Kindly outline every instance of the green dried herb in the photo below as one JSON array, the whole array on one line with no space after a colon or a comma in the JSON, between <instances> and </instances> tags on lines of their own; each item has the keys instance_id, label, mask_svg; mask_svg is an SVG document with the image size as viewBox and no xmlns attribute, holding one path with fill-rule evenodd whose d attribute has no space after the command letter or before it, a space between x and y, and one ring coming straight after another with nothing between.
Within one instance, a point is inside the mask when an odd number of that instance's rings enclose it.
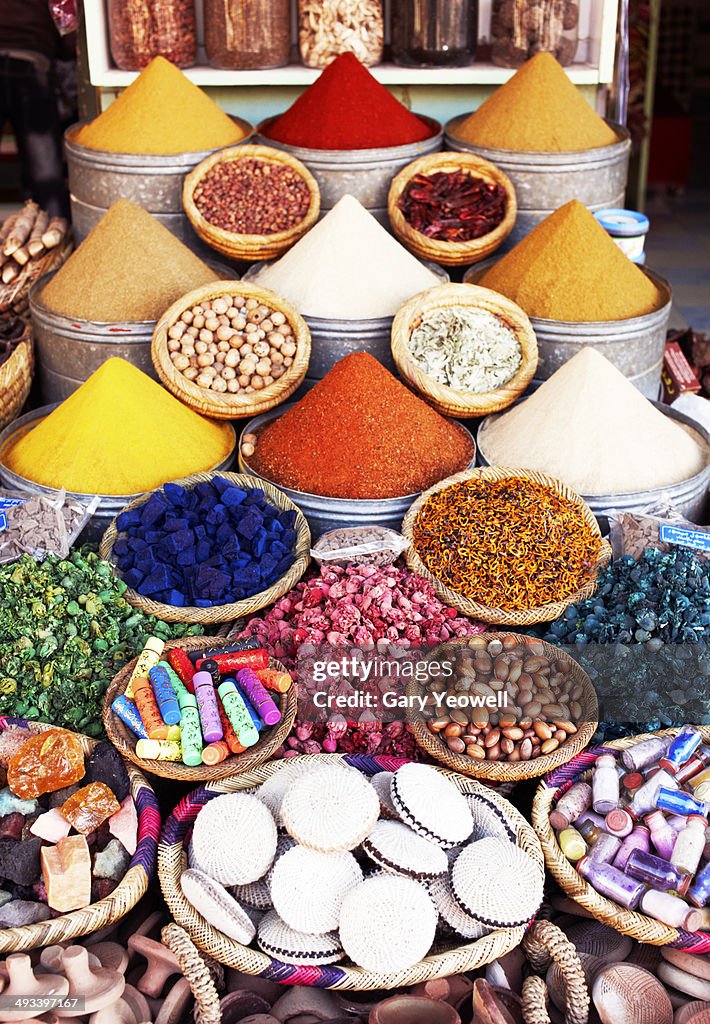
<instances>
[{"instance_id":1,"label":"green dried herb","mask_svg":"<svg viewBox=\"0 0 710 1024\"><path fill-rule=\"evenodd\" d=\"M486 310L454 306L436 310L425 315L410 335L410 352L421 369L439 383L464 392L481 393L495 390L511 379L520 367L522 356L520 345L514 332L502 319Z\"/></svg>"},{"instance_id":2,"label":"green dried herb","mask_svg":"<svg viewBox=\"0 0 710 1024\"><path fill-rule=\"evenodd\" d=\"M104 694L115 673L141 650L148 636L155 635L166 641L201 632L199 627L164 623L133 608L123 597L126 586L94 552L86 553L74 550L66 560L50 555L40 564L27 554L14 563L0 568L0 714L45 721L96 736L102 735L101 713Z\"/></svg>"}]
</instances>

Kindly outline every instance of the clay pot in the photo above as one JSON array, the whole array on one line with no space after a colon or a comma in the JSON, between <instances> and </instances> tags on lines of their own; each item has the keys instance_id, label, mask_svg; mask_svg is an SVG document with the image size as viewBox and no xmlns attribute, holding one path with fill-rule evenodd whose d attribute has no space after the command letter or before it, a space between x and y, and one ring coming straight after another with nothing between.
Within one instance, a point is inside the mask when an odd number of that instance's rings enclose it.
<instances>
[{"instance_id":1,"label":"clay pot","mask_svg":"<svg viewBox=\"0 0 710 1024\"><path fill-rule=\"evenodd\" d=\"M412 995L418 995L446 1002L459 1011L470 998L473 986L472 980L466 975L454 975L448 978L435 979L413 986L410 991Z\"/></svg>"},{"instance_id":2,"label":"clay pot","mask_svg":"<svg viewBox=\"0 0 710 1024\"><path fill-rule=\"evenodd\" d=\"M222 1024L239 1024L245 1018L259 1014L269 1014L271 1008L269 1003L261 997L251 992L240 991L227 994L220 1001L220 1009Z\"/></svg>"},{"instance_id":3,"label":"clay pot","mask_svg":"<svg viewBox=\"0 0 710 1024\"><path fill-rule=\"evenodd\" d=\"M69 995L70 987L69 982L59 975L42 973L35 974L30 957L25 953L9 954L5 962L9 978L9 983L4 993L5 997L32 997L59 996L63 997ZM27 1017L27 1010L8 1010L0 1010L0 1022L19 1022Z\"/></svg>"},{"instance_id":4,"label":"clay pot","mask_svg":"<svg viewBox=\"0 0 710 1024\"><path fill-rule=\"evenodd\" d=\"M284 1024L294 1021L298 1021L302 1018L314 1022L331 1021L339 1015L339 1008L331 993L326 990L316 988L295 986L286 990L271 1008L271 1014Z\"/></svg>"},{"instance_id":5,"label":"clay pot","mask_svg":"<svg viewBox=\"0 0 710 1024\"><path fill-rule=\"evenodd\" d=\"M454 1008L447 1003L426 997L409 995L398 995L380 1002L371 1012L368 1019L368 1024L461 1024L461 1018Z\"/></svg>"}]
</instances>

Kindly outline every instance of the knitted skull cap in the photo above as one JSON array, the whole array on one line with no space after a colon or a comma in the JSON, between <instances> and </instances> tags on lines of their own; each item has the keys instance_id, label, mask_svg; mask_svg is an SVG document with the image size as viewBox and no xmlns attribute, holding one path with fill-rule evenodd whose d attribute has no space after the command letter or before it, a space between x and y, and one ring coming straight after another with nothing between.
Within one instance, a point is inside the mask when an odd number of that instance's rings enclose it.
<instances>
[{"instance_id":1,"label":"knitted skull cap","mask_svg":"<svg viewBox=\"0 0 710 1024\"><path fill-rule=\"evenodd\" d=\"M359 845L377 821L380 807L377 795L367 779L356 770L344 770L339 765L327 766L315 773L300 777L288 788L281 805L281 815L287 831L302 845L320 852L331 853L350 850Z\"/></svg>"},{"instance_id":2,"label":"knitted skull cap","mask_svg":"<svg viewBox=\"0 0 710 1024\"><path fill-rule=\"evenodd\" d=\"M466 842L473 828L473 818L467 801L463 795L447 777L434 767L418 763L408 763L399 768L394 774L391 783L391 793L392 801L401 819L417 833L445 848Z\"/></svg>"},{"instance_id":3,"label":"knitted skull cap","mask_svg":"<svg viewBox=\"0 0 710 1024\"><path fill-rule=\"evenodd\" d=\"M473 842L464 848L454 863L451 873L452 893L456 901L467 914L492 929L517 927L527 923L532 918L542 902L544 877L534 860L524 851L506 840L490 837Z\"/></svg>"},{"instance_id":4,"label":"knitted skull cap","mask_svg":"<svg viewBox=\"0 0 710 1024\"><path fill-rule=\"evenodd\" d=\"M230 891L237 901L249 909L263 912L270 911L273 907L268 875L251 883L230 887Z\"/></svg>"},{"instance_id":5,"label":"knitted skull cap","mask_svg":"<svg viewBox=\"0 0 710 1024\"><path fill-rule=\"evenodd\" d=\"M438 916L433 902L424 886L412 879L394 875L379 874L368 878L347 894L343 902L340 918L340 938L347 956L365 970L381 973L389 973L405 969L425 958L434 940Z\"/></svg>"},{"instance_id":6,"label":"knitted skull cap","mask_svg":"<svg viewBox=\"0 0 710 1024\"><path fill-rule=\"evenodd\" d=\"M188 902L215 928L227 936L244 945L248 945L254 938L256 930L248 915L235 899L218 883L198 869L190 869L181 875L180 882L183 893Z\"/></svg>"},{"instance_id":7,"label":"knitted skull cap","mask_svg":"<svg viewBox=\"0 0 710 1024\"><path fill-rule=\"evenodd\" d=\"M271 812L255 795L243 793L221 795L207 803L198 814L193 828L192 845L194 865L224 886L243 885L260 879L270 867L276 851L277 831Z\"/></svg>"},{"instance_id":8,"label":"knitted skull cap","mask_svg":"<svg viewBox=\"0 0 710 1024\"><path fill-rule=\"evenodd\" d=\"M274 870L280 858L284 856L288 851L298 846L297 841L287 833L279 833L277 840L277 845L274 860L269 870L263 878L270 890Z\"/></svg>"},{"instance_id":9,"label":"knitted skull cap","mask_svg":"<svg viewBox=\"0 0 710 1024\"><path fill-rule=\"evenodd\" d=\"M275 910L290 927L302 932L323 935L338 928L341 905L346 894L363 880L363 873L354 856L348 852L325 854L297 845L278 859L273 869L271 883L271 894Z\"/></svg>"},{"instance_id":10,"label":"knitted skull cap","mask_svg":"<svg viewBox=\"0 0 710 1024\"><path fill-rule=\"evenodd\" d=\"M325 965L335 963L344 958L343 949L337 934L333 933L318 936L297 931L285 924L274 910L265 915L259 925L257 935L257 944L263 952L284 963L298 964Z\"/></svg>"},{"instance_id":11,"label":"knitted skull cap","mask_svg":"<svg viewBox=\"0 0 710 1024\"><path fill-rule=\"evenodd\" d=\"M462 909L453 897L449 875L442 875L428 883L428 890L433 900L440 917L446 926L461 937L468 939L477 939L487 934L491 930L473 918Z\"/></svg>"},{"instance_id":12,"label":"knitted skull cap","mask_svg":"<svg viewBox=\"0 0 710 1024\"><path fill-rule=\"evenodd\" d=\"M399 820L399 816L392 802L390 790L393 776L392 772L383 771L375 774L371 777L370 781L378 796L380 803L381 816L395 820Z\"/></svg>"},{"instance_id":13,"label":"knitted skull cap","mask_svg":"<svg viewBox=\"0 0 710 1024\"><path fill-rule=\"evenodd\" d=\"M363 842L362 847L369 857L386 871L424 880L448 873L448 862L446 852L439 846L420 835L400 821L379 820Z\"/></svg>"},{"instance_id":14,"label":"knitted skull cap","mask_svg":"<svg viewBox=\"0 0 710 1024\"><path fill-rule=\"evenodd\" d=\"M464 794L472 814L473 828L470 841L491 837L503 839L516 843L517 841L515 830L499 806L485 795L478 793Z\"/></svg>"},{"instance_id":15,"label":"knitted skull cap","mask_svg":"<svg viewBox=\"0 0 710 1024\"><path fill-rule=\"evenodd\" d=\"M282 801L291 784L301 777L313 774L324 769L327 765L310 762L301 758L296 758L281 761L279 767L255 792L259 799L263 801L271 812L278 826L283 824L280 813Z\"/></svg>"}]
</instances>

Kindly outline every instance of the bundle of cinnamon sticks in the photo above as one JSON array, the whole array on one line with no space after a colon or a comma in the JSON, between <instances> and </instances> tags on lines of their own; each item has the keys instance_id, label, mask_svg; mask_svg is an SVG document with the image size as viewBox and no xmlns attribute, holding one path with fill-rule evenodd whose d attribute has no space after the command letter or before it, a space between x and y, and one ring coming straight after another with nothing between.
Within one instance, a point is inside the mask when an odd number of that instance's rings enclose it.
<instances>
[{"instance_id":1,"label":"bundle of cinnamon sticks","mask_svg":"<svg viewBox=\"0 0 710 1024\"><path fill-rule=\"evenodd\" d=\"M67 240L69 225L66 219L58 217L52 218L33 201L28 201L20 210L9 215L0 226L0 277L4 285L8 285L15 281L25 269L30 267L33 262L41 260L49 251L62 245Z\"/></svg>"}]
</instances>

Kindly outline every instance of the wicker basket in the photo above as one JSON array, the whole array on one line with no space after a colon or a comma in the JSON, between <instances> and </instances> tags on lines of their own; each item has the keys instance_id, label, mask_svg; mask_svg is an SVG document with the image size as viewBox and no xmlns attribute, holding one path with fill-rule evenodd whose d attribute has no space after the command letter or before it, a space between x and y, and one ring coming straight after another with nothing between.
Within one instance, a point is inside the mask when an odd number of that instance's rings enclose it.
<instances>
[{"instance_id":1,"label":"wicker basket","mask_svg":"<svg viewBox=\"0 0 710 1024\"><path fill-rule=\"evenodd\" d=\"M590 778L592 767L598 755L627 748L654 735L673 736L680 730L672 729L660 732L619 739L581 753L566 765L546 777L540 784L535 795L532 812L532 821L542 845L548 870L566 894L600 921L640 942L658 946L671 945L676 949L684 950L700 955L710 954L710 934L706 932L691 933L673 928L642 913L621 907L597 892L576 870L564 855L549 820L549 816L555 802L574 782ZM698 727L706 743L710 740L710 727Z\"/></svg>"},{"instance_id":2,"label":"wicker basket","mask_svg":"<svg viewBox=\"0 0 710 1024\"><path fill-rule=\"evenodd\" d=\"M185 931L175 924L169 924L161 930L161 941L173 954L177 960L184 977L188 980L195 1002L193 1013L196 1024L221 1024L222 1020L218 990L215 979L217 965L198 951Z\"/></svg>"},{"instance_id":3,"label":"wicker basket","mask_svg":"<svg viewBox=\"0 0 710 1024\"><path fill-rule=\"evenodd\" d=\"M8 359L0 365L0 430L2 430L18 417L30 393L34 372L34 349L30 326L26 323L24 332Z\"/></svg>"},{"instance_id":4,"label":"wicker basket","mask_svg":"<svg viewBox=\"0 0 710 1024\"><path fill-rule=\"evenodd\" d=\"M285 694L281 694L278 702L282 717L275 727L263 730L256 745L239 754L232 755L217 765L201 765L193 767L176 762L140 758L136 752L137 737L111 709L111 705L116 698L124 693L137 659L133 659L118 672L109 685L103 704L103 723L108 738L124 757L147 773L194 785L206 781L212 782L253 770L272 757L285 741L290 733L297 713L297 687L294 682ZM186 650L194 650L214 645L215 637L192 637L166 643L166 651L173 647L180 647ZM286 671L283 665L275 659L270 659L270 666L280 671Z\"/></svg>"},{"instance_id":5,"label":"wicker basket","mask_svg":"<svg viewBox=\"0 0 710 1024\"><path fill-rule=\"evenodd\" d=\"M471 285L451 283L438 286L413 297L398 310L393 322L391 338L392 355L400 376L443 416L466 418L484 416L508 407L523 393L532 379L538 363L537 341L528 317L520 308L503 296L491 290ZM511 379L493 391L477 393L462 391L440 383L424 371L411 355L410 335L428 313L451 307L469 307L494 314L514 333L520 347L522 359L520 366Z\"/></svg>"},{"instance_id":6,"label":"wicker basket","mask_svg":"<svg viewBox=\"0 0 710 1024\"><path fill-rule=\"evenodd\" d=\"M466 755L452 752L438 734L432 733L426 722L413 717L409 722L409 727L419 747L433 758L452 770L478 779L496 782L517 782L541 776L564 764L586 748L597 729L598 704L596 694L590 678L577 662L564 651L541 640L533 639L524 635L508 633L477 634L476 639L493 640L504 640L512 637L521 645L534 645L547 656L571 664L570 678L584 688L579 701L581 708L579 730L553 752L527 761L514 762L477 760ZM447 652L454 648L466 648L470 640L463 638L450 640L438 648L433 649L428 656L437 658L437 651ZM421 692L421 685L413 680L408 687L408 694L413 695Z\"/></svg>"},{"instance_id":7,"label":"wicker basket","mask_svg":"<svg viewBox=\"0 0 710 1024\"><path fill-rule=\"evenodd\" d=\"M483 467L458 473L440 482L419 496L407 512L402 525L402 533L411 544L405 553L405 559L409 568L431 582L436 592L443 602L457 609L466 616L490 623L514 627L527 626L553 620L564 613L569 606L592 596L596 590L596 579L590 580L575 593L566 598L530 609L515 611L485 606L472 599L462 596L440 582L426 567L417 552L413 542L413 528L418 515L431 496L453 484L473 479L497 481L512 477L529 481L553 488L556 493L580 506L583 517L596 535L600 537L600 548L596 568L604 567L611 560L611 545L601 537L601 532L593 514L582 498L559 481L538 472L521 469L494 467Z\"/></svg>"},{"instance_id":8,"label":"wicker basket","mask_svg":"<svg viewBox=\"0 0 710 1024\"><path fill-rule=\"evenodd\" d=\"M200 809L210 800L222 794L250 790L261 784L287 762L274 761L250 773L199 788L184 798L167 821L159 847L159 877L164 897L174 918L187 932L199 948L220 962L247 974L267 977L282 984L315 986L340 990L392 989L471 970L486 964L510 951L522 940L526 927L497 930L474 942L434 952L412 967L390 974L372 973L358 967L337 965L322 967L288 965L275 960L258 950L243 946L212 927L182 895L180 876L186 865L185 840ZM531 828L517 810L500 796L475 781L438 768L463 793L482 793L499 808L516 833L518 845L531 856L542 875L543 863L538 843ZM370 776L382 771L393 771L406 761L399 758L345 755L302 755L312 763L343 761Z\"/></svg>"},{"instance_id":9,"label":"wicker basket","mask_svg":"<svg viewBox=\"0 0 710 1024\"><path fill-rule=\"evenodd\" d=\"M406 166L392 180L388 196L388 213L393 232L402 243L418 257L445 266L462 266L477 262L494 252L512 231L517 217L517 201L514 187L508 176L491 162L469 153L445 151L422 156ZM506 211L503 220L489 233L476 239L460 242L449 242L430 238L414 228L405 218L397 204L408 182L417 174L428 175L443 172L451 172L464 171L491 184L501 185L506 193Z\"/></svg>"},{"instance_id":10,"label":"wicker basket","mask_svg":"<svg viewBox=\"0 0 710 1024\"><path fill-rule=\"evenodd\" d=\"M247 475L224 472L211 472L194 474L173 482L188 488L219 477L245 489L261 489L269 501L281 510L295 510L297 514L295 525L297 536L294 563L284 576L267 589L235 603L214 606L209 608L188 607L176 607L157 602L140 594L131 588L127 588L124 596L128 602L148 615L153 615L165 621L209 625L227 622L255 613L273 603L295 586L307 569L310 559L311 536L306 519L296 505L277 488L265 481ZM112 557L114 545L119 536L116 517L110 524L101 541L99 552L101 558L110 561L117 575L121 575ZM122 511L138 508L146 502L154 492L147 492L128 503Z\"/></svg>"},{"instance_id":11,"label":"wicker basket","mask_svg":"<svg viewBox=\"0 0 710 1024\"><path fill-rule=\"evenodd\" d=\"M30 260L22 269L19 275L9 284L0 284L0 312L7 312L29 320L29 292L33 284L46 274L57 269L64 263L74 249L70 240L56 247L49 250L39 258Z\"/></svg>"},{"instance_id":12,"label":"wicker basket","mask_svg":"<svg viewBox=\"0 0 710 1024\"><path fill-rule=\"evenodd\" d=\"M275 259L296 243L317 221L320 211L320 192L318 183L306 166L299 160L283 150L264 145L248 144L222 149L203 160L186 176L183 187L183 205L188 218L198 236L212 248L231 259L253 262ZM294 170L307 186L310 193L310 202L304 218L293 227L275 233L259 235L233 233L216 226L204 218L194 201L195 190L205 175L216 165L242 160L257 160L277 166L285 166Z\"/></svg>"},{"instance_id":13,"label":"wicker basket","mask_svg":"<svg viewBox=\"0 0 710 1024\"><path fill-rule=\"evenodd\" d=\"M524 1024L549 1024L550 1020L547 1010L547 986L540 974L545 973L553 962L559 967L564 982L566 1007L565 1014L565 1024L586 1024L589 1019L590 995L584 971L576 949L559 927L549 921L537 920L531 925L522 942L522 948L530 965L538 974L528 976L523 982L522 995L522 1013Z\"/></svg>"},{"instance_id":14,"label":"wicker basket","mask_svg":"<svg viewBox=\"0 0 710 1024\"><path fill-rule=\"evenodd\" d=\"M132 766L127 765L132 795L138 811L138 845L125 875L109 896L85 908L71 912L49 920L21 927L0 929L0 954L7 954L60 943L66 943L103 929L124 917L138 902L147 891L154 872L161 820L158 802L146 778ZM0 720L0 732L11 727L21 727L27 730L28 736L55 728L51 725L2 716ZM85 754L89 755L99 741L77 733Z\"/></svg>"},{"instance_id":15,"label":"wicker basket","mask_svg":"<svg viewBox=\"0 0 710 1024\"><path fill-rule=\"evenodd\" d=\"M151 347L151 357L158 376L163 385L182 402L200 414L217 419L249 418L268 411L286 401L298 389L307 372L311 353L311 334L306 322L294 308L278 295L255 284L239 281L219 281L198 288L181 297L161 317L154 330ZM221 393L200 386L174 367L168 349L168 331L178 321L185 310L198 303L231 294L237 294L249 298L253 297L284 314L292 328L296 349L292 364L280 378L261 391L241 394Z\"/></svg>"}]
</instances>

